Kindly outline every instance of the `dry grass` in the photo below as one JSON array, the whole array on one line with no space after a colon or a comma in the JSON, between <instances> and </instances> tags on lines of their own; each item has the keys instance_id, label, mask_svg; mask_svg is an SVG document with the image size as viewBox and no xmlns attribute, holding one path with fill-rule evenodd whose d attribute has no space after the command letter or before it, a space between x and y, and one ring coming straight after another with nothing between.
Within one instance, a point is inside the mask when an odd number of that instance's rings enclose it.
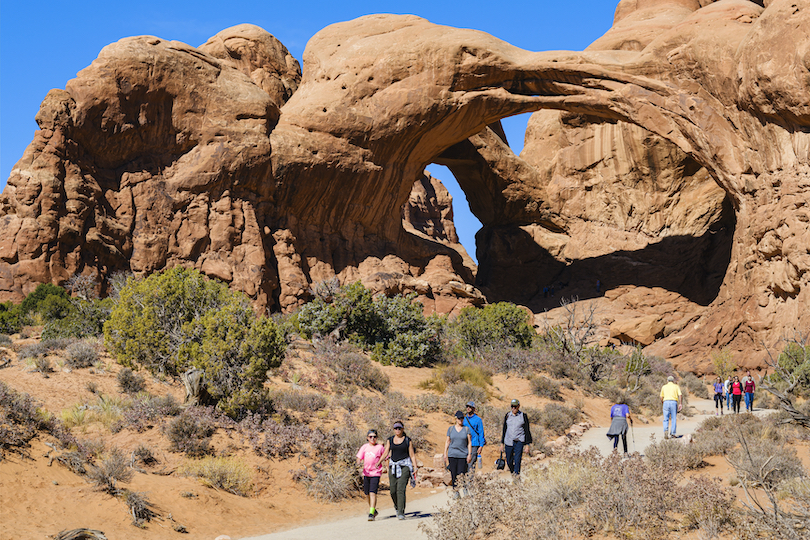
<instances>
[{"instance_id":1,"label":"dry grass","mask_svg":"<svg viewBox=\"0 0 810 540\"><path fill-rule=\"evenodd\" d=\"M180 469L180 474L198 478L202 484L216 489L220 489L236 495L246 497L250 496L254 488L254 472L245 462L237 458L229 457L208 457L197 460L187 460Z\"/></svg>"}]
</instances>

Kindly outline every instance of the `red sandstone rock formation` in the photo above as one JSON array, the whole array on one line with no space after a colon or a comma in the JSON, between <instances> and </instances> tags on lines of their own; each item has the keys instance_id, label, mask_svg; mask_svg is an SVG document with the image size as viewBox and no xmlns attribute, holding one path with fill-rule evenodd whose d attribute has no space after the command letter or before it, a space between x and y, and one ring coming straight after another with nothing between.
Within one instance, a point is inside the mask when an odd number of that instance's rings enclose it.
<instances>
[{"instance_id":1,"label":"red sandstone rock formation","mask_svg":"<svg viewBox=\"0 0 810 540\"><path fill-rule=\"evenodd\" d=\"M469 262L442 225L438 240L425 233L439 226L403 227L402 210L428 162L445 163L454 170L484 228L478 236L480 268L476 282L489 296L543 305L545 284L566 280L572 291L589 289L603 271L605 287L636 285L677 293L670 306L685 305L690 316L667 322L654 349L688 367L699 368L711 349L722 346L749 352L775 340L783 330L808 324L810 149L810 6L807 0L772 0L766 7L744 0L622 0L612 29L586 52L530 53L479 32L441 27L413 16L376 15L330 26L312 38L304 54L305 75L299 84L297 65L279 42L255 27L238 27L218 34L199 49L147 37L125 39L110 46L63 91L51 91L36 118L42 129L15 168L0 201L0 289L17 298L42 281L61 282L74 272L150 271L174 264L194 266L247 292L260 305L290 309L306 299L310 283L337 276L344 281L359 279L388 292L416 290L429 308L447 312L480 299ZM547 109L532 120L524 155L511 154L496 126L504 116ZM643 318L655 301L632 302ZM615 330L638 328L622 322Z\"/></svg>"}]
</instances>

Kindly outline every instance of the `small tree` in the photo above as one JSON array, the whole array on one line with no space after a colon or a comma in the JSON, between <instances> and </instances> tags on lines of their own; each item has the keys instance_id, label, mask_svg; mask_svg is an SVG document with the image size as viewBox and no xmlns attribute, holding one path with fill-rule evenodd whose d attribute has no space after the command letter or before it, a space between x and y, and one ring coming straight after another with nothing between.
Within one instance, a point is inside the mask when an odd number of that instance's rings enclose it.
<instances>
[{"instance_id":1,"label":"small tree","mask_svg":"<svg viewBox=\"0 0 810 540\"><path fill-rule=\"evenodd\" d=\"M793 398L796 392L803 387L806 389L809 382L810 372L810 345L808 345L808 335L798 332L794 332L794 336L783 338L784 345L783 350L778 358L774 359L769 349L766 348L768 358L765 362L775 371L772 375L762 381L762 387L779 399L781 408L789 414L790 418L785 422L792 422L810 429L810 417L796 409L793 403Z\"/></svg>"},{"instance_id":2,"label":"small tree","mask_svg":"<svg viewBox=\"0 0 810 540\"><path fill-rule=\"evenodd\" d=\"M453 327L458 334L462 348L469 353L477 352L483 349L501 346L527 348L531 346L535 333L530 324L528 313L518 306L507 302L499 302L482 308L470 307L464 308L454 322Z\"/></svg>"},{"instance_id":3,"label":"small tree","mask_svg":"<svg viewBox=\"0 0 810 540\"><path fill-rule=\"evenodd\" d=\"M267 377L267 370L280 364L285 346L282 334L272 320L254 315L246 296L230 290L221 282L210 280L197 271L177 267L141 280L130 278L122 289L108 321L104 326L105 343L121 364L128 366L142 365L154 374L163 374L177 378L189 368L195 367L203 370L207 393L217 401L220 409L233 417L245 410L255 410L262 402L261 388Z\"/></svg>"},{"instance_id":4,"label":"small tree","mask_svg":"<svg viewBox=\"0 0 810 540\"><path fill-rule=\"evenodd\" d=\"M719 352L716 351L712 353L712 361L714 368L714 373L724 381L732 374L737 371L738 367L734 361L731 351L726 347Z\"/></svg>"}]
</instances>

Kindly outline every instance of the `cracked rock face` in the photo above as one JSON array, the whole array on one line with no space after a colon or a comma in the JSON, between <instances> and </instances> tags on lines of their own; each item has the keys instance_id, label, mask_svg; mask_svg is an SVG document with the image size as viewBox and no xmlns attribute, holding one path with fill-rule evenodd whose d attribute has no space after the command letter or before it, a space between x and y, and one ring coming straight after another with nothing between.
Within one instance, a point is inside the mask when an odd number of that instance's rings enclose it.
<instances>
[{"instance_id":1,"label":"cracked rock face","mask_svg":"<svg viewBox=\"0 0 810 540\"><path fill-rule=\"evenodd\" d=\"M750 2L746 0L621 0L612 29L584 52L527 52L480 32L438 26L414 16L375 15L329 26L311 39L304 54L305 76L281 43L263 30L247 24L222 31L198 48L150 37L127 38L109 46L63 90L50 91L36 118L41 129L14 169L0 200L0 287L4 299L19 299L41 282L62 283L76 272L108 277L120 269L142 274L178 264L197 268L251 295L258 308L292 309L307 299L311 283L337 277L343 282L359 280L385 293L416 291L428 310L450 312L487 300L512 300L538 310L554 307L561 294L597 299L607 311L614 336L629 336L686 368L703 369L710 351L725 346L748 355L737 362L755 366L763 343L770 345L786 330L807 328L810 269L808 202L810 195L810 1ZM431 161L450 167L484 227L477 236L478 270L456 241L447 192L423 171ZM502 117L534 111L521 156L511 153L498 123Z\"/></svg>"}]
</instances>

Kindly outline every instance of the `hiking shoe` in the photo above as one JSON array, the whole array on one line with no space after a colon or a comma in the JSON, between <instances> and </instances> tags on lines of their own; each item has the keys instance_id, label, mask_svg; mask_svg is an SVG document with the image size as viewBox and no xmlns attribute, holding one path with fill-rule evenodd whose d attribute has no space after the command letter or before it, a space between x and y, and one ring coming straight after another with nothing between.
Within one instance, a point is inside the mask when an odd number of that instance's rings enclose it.
<instances>
[{"instance_id":1,"label":"hiking shoe","mask_svg":"<svg viewBox=\"0 0 810 540\"><path fill-rule=\"evenodd\" d=\"M378 514L378 512L376 508L375 508L373 512L373 515L376 519L376 517Z\"/></svg>"},{"instance_id":2,"label":"hiking shoe","mask_svg":"<svg viewBox=\"0 0 810 540\"><path fill-rule=\"evenodd\" d=\"M398 514L397 517L398 520L405 520L405 516L401 514Z\"/></svg>"},{"instance_id":3,"label":"hiking shoe","mask_svg":"<svg viewBox=\"0 0 810 540\"><path fill-rule=\"evenodd\" d=\"M665 440L670 438L670 435L668 431L665 431L664 434L664 438Z\"/></svg>"},{"instance_id":4,"label":"hiking shoe","mask_svg":"<svg viewBox=\"0 0 810 540\"><path fill-rule=\"evenodd\" d=\"M368 516L368 521L374 521L375 519L375 514L373 513L369 513Z\"/></svg>"}]
</instances>

